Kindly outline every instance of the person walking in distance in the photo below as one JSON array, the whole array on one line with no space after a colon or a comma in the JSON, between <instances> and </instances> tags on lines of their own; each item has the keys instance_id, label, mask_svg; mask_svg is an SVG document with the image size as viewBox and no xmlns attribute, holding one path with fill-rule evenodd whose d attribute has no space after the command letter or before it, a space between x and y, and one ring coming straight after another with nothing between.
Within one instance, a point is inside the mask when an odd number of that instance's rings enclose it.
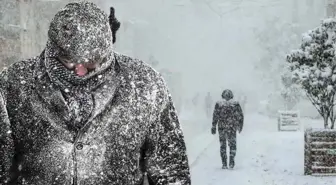
<instances>
[{"instance_id":1,"label":"person walking in distance","mask_svg":"<svg viewBox=\"0 0 336 185\"><path fill-rule=\"evenodd\" d=\"M244 116L240 104L236 101L233 100L233 95L232 91L227 89L223 91L222 96L222 100L216 102L215 107L213 114L212 128L211 129L212 134L216 134L216 127L218 127L218 131L220 143L220 153L222 161L222 168L227 170L227 143L230 150L229 167L232 169L235 165L235 159L237 147L236 140L237 130L240 134L243 128Z\"/></svg>"}]
</instances>

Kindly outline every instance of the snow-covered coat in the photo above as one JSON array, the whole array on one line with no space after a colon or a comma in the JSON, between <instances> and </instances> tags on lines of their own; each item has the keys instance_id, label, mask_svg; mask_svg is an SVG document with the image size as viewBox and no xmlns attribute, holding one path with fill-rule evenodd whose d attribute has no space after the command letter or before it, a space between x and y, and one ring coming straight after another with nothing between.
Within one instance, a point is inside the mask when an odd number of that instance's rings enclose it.
<instances>
[{"instance_id":1,"label":"snow-covered coat","mask_svg":"<svg viewBox=\"0 0 336 185\"><path fill-rule=\"evenodd\" d=\"M0 114L0 184L10 184L49 185L53 184L72 185L112 184L119 185L139 185L143 182L144 171L148 172L149 181L153 184L168 184L168 182L180 182L184 185L190 184L190 177L185 142L172 100L165 83L158 73L142 62L119 54L115 54L118 72L114 76L110 76L97 89L92 92L95 107L93 113L83 127L77 133L68 127L69 122L67 114L68 108L60 90L55 87L50 80L43 64L43 58L39 57L30 60L19 62L2 72L1 77Z\"/></svg>"},{"instance_id":2,"label":"snow-covered coat","mask_svg":"<svg viewBox=\"0 0 336 185\"><path fill-rule=\"evenodd\" d=\"M232 100L227 100L223 99L217 102L216 103L215 108L213 114L213 120L212 125L214 129L218 124L218 129L220 130L227 131L231 132L242 131L243 127L244 117L240 104L236 101Z\"/></svg>"},{"instance_id":3,"label":"snow-covered coat","mask_svg":"<svg viewBox=\"0 0 336 185\"><path fill-rule=\"evenodd\" d=\"M49 38L46 48L41 55L32 59L15 63L1 73L0 78L0 185L113 185L141 185L146 172L151 185L176 184L190 185L190 174L184 138L172 100L166 84L161 76L149 66L143 62L111 51L112 35L108 25L108 17L92 3L82 2L69 5L55 16L48 33ZM86 77L81 78L77 77L57 61L57 57L68 50L72 56L104 58L100 67Z\"/></svg>"}]
</instances>

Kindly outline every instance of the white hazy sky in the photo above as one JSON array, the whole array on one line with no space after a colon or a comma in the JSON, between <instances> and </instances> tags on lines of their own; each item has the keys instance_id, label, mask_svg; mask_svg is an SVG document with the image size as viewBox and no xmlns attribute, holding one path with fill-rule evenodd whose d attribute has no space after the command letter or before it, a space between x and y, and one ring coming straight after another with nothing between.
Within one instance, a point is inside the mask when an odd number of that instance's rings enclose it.
<instances>
[{"instance_id":1,"label":"white hazy sky","mask_svg":"<svg viewBox=\"0 0 336 185\"><path fill-rule=\"evenodd\" d=\"M108 12L110 6L115 6L117 18L123 23L119 33L119 39L116 47L118 51L146 60L152 55L161 62L159 68L165 68L182 73L181 83L184 88L180 93L185 96L190 96L198 91L203 92L210 91L218 94L224 88L230 88L243 91L258 99L265 97L270 90L265 87L253 67L259 61L262 51L254 30L267 31L265 21L277 17L284 22L292 22L295 5L295 0L229 0L225 1L213 0L207 5L204 0L144 0L140 1L134 0L99 0L101 7ZM304 30L316 27L324 17L325 9L323 0L296 0L298 6L297 15L300 29ZM219 13L224 13L220 19ZM133 45L134 41L138 44Z\"/></svg>"}]
</instances>

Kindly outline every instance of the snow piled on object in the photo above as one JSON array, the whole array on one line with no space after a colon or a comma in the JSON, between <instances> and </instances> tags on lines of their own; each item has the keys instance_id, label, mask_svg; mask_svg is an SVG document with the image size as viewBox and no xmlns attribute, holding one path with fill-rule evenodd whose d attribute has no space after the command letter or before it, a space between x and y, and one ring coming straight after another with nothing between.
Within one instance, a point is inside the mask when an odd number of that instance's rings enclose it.
<instances>
[{"instance_id":1,"label":"snow piled on object","mask_svg":"<svg viewBox=\"0 0 336 185\"><path fill-rule=\"evenodd\" d=\"M292 76L295 81L303 87L303 88L313 100L319 104L324 104L329 102L322 102L321 97L331 97L335 93L336 85L335 81L336 79L336 32L336 19L327 19L322 22L320 26L303 34L301 47L297 50L293 50L287 57L287 61L289 64L289 68L293 75ZM328 91L322 91L319 89L325 89Z\"/></svg>"}]
</instances>

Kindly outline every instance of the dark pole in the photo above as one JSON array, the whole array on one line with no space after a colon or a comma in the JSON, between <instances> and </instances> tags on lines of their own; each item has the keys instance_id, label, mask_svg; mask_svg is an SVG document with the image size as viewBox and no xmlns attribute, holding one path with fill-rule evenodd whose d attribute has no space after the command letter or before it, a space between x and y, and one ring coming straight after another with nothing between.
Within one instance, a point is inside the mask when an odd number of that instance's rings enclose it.
<instances>
[{"instance_id":1,"label":"dark pole","mask_svg":"<svg viewBox=\"0 0 336 185\"><path fill-rule=\"evenodd\" d=\"M118 30L119 29L121 24L120 23L116 18L115 15L115 11L114 7L110 7L110 9L109 22L112 33L113 39L113 43L117 42L116 41L116 34Z\"/></svg>"}]
</instances>

